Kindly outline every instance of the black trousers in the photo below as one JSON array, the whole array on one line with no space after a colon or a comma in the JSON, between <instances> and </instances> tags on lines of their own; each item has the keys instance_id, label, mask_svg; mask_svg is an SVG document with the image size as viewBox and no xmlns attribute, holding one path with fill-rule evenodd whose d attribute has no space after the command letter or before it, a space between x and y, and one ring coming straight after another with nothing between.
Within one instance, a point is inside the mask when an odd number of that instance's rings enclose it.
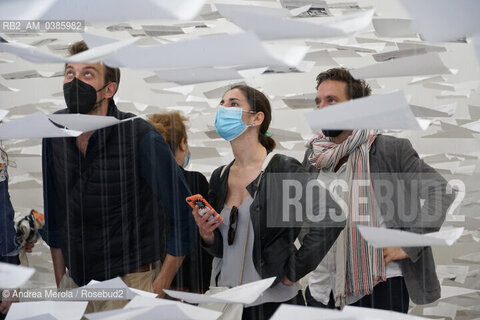
<instances>
[{"instance_id":1,"label":"black trousers","mask_svg":"<svg viewBox=\"0 0 480 320\"><path fill-rule=\"evenodd\" d=\"M350 306L354 306L378 309L388 310L405 313L408 313L409 299L409 295L403 277L388 278L386 282L382 282L376 285L373 289L373 293L364 297ZM307 305L310 306L334 309L335 305L334 297L332 291L330 294L330 299L327 305L321 303L314 299L310 291L309 287L307 287L305 295Z\"/></svg>"},{"instance_id":2,"label":"black trousers","mask_svg":"<svg viewBox=\"0 0 480 320\"><path fill-rule=\"evenodd\" d=\"M281 304L289 304L300 305L305 306L305 301L303 295L300 290L297 295L290 300L284 302L280 302L266 303L256 306L245 308L243 309L242 320L267 320L271 317Z\"/></svg>"}]
</instances>

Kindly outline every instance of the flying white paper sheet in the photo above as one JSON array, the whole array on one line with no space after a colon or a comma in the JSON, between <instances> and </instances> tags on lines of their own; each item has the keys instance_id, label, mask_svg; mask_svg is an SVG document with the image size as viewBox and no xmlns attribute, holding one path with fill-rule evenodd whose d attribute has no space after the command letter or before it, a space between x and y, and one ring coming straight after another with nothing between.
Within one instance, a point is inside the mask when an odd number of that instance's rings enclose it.
<instances>
[{"instance_id":1,"label":"flying white paper sheet","mask_svg":"<svg viewBox=\"0 0 480 320\"><path fill-rule=\"evenodd\" d=\"M121 48L131 45L139 39L136 38L132 38L120 41L117 41L93 48L69 57L64 57L44 52L35 47L21 43L0 43L0 50L14 54L28 61L36 63L68 63L91 62L96 62L102 60ZM113 62L111 66L117 66ZM109 61L114 61L111 57Z\"/></svg>"},{"instance_id":2,"label":"flying white paper sheet","mask_svg":"<svg viewBox=\"0 0 480 320\"><path fill-rule=\"evenodd\" d=\"M221 312L211 310L175 301L163 299L156 299L137 296L133 299L126 305L124 309L147 307L154 307L158 308L156 311L157 313L152 312L151 320L158 319L158 315L159 313L171 315L178 314L179 316L175 318L172 317L171 319L195 319L202 320L217 319L221 314Z\"/></svg>"},{"instance_id":3,"label":"flying white paper sheet","mask_svg":"<svg viewBox=\"0 0 480 320\"><path fill-rule=\"evenodd\" d=\"M58 319L67 320L77 320L81 319L89 302L85 302L45 301L37 301L35 302L21 302L12 304L6 318L8 320L20 319L47 314L51 315Z\"/></svg>"},{"instance_id":4,"label":"flying white paper sheet","mask_svg":"<svg viewBox=\"0 0 480 320\"><path fill-rule=\"evenodd\" d=\"M376 34L382 37L404 37L415 36L416 32L412 24L412 20L408 19L388 18L376 18L371 21L375 29Z\"/></svg>"},{"instance_id":5,"label":"flying white paper sheet","mask_svg":"<svg viewBox=\"0 0 480 320\"><path fill-rule=\"evenodd\" d=\"M305 56L305 60L310 61L315 61L316 66L338 66L338 63L332 58L327 50L319 50L321 51L316 51L310 52Z\"/></svg>"},{"instance_id":6,"label":"flying white paper sheet","mask_svg":"<svg viewBox=\"0 0 480 320\"><path fill-rule=\"evenodd\" d=\"M418 50L423 49L427 51L428 52L446 52L447 50L445 46L446 45L433 45L429 43L424 42L415 40L406 40L402 42L396 42L396 44L399 50L409 50L416 49Z\"/></svg>"},{"instance_id":7,"label":"flying white paper sheet","mask_svg":"<svg viewBox=\"0 0 480 320\"><path fill-rule=\"evenodd\" d=\"M426 318L390 311L375 309L346 306L340 311L338 310L332 310L320 308L282 304L277 310L271 318L271 320L290 320L294 319L311 320L316 320L320 319L325 320L371 320L410 320L426 320Z\"/></svg>"},{"instance_id":8,"label":"flying white paper sheet","mask_svg":"<svg viewBox=\"0 0 480 320\"><path fill-rule=\"evenodd\" d=\"M122 279L118 277L113 279L112 279L101 282L94 280L92 280L86 285L90 287L88 288L114 288L117 286L121 288L127 288L132 294L128 293L127 296L128 295L132 298L136 296L137 295L144 297L152 298L156 298L158 294L150 292L134 288L129 287L125 284Z\"/></svg>"},{"instance_id":9,"label":"flying white paper sheet","mask_svg":"<svg viewBox=\"0 0 480 320\"><path fill-rule=\"evenodd\" d=\"M455 281L455 282L464 283L468 274L469 269L469 265L437 265L436 270L436 271L440 282L441 284L443 279L451 279Z\"/></svg>"},{"instance_id":10,"label":"flying white paper sheet","mask_svg":"<svg viewBox=\"0 0 480 320\"><path fill-rule=\"evenodd\" d=\"M423 310L423 315L432 317L432 316L436 317L440 317L444 319L455 319L457 311L459 307L459 305L441 302L438 303L438 304L433 307L425 307Z\"/></svg>"},{"instance_id":11,"label":"flying white paper sheet","mask_svg":"<svg viewBox=\"0 0 480 320\"><path fill-rule=\"evenodd\" d=\"M410 15L415 21L418 31L423 39L430 41L435 41L439 42L446 41L455 41L466 36L471 36L480 33L480 25L478 21L478 14L480 11L480 2L475 0L457 0L453 2L446 0L425 0L421 1L411 0L401 0L401 2Z\"/></svg>"},{"instance_id":12,"label":"flying white paper sheet","mask_svg":"<svg viewBox=\"0 0 480 320\"><path fill-rule=\"evenodd\" d=\"M441 298L439 299L445 299L456 296L465 295L480 292L480 290L471 289L467 288L460 287L446 286L441 286Z\"/></svg>"},{"instance_id":13,"label":"flying white paper sheet","mask_svg":"<svg viewBox=\"0 0 480 320\"><path fill-rule=\"evenodd\" d=\"M21 319L23 320L60 320L58 319L52 315L48 313L44 314L43 314L26 318Z\"/></svg>"},{"instance_id":14,"label":"flying white paper sheet","mask_svg":"<svg viewBox=\"0 0 480 320\"><path fill-rule=\"evenodd\" d=\"M0 43L0 50L6 52L16 55L26 60L31 62L42 63L60 63L65 62L65 58L60 57L50 53L44 52L36 47L16 42L18 43Z\"/></svg>"},{"instance_id":15,"label":"flying white paper sheet","mask_svg":"<svg viewBox=\"0 0 480 320\"><path fill-rule=\"evenodd\" d=\"M115 65L133 68L152 68L156 70L165 69L209 68L213 66L217 68L230 67L237 69L250 69L268 66L295 66L301 62L308 50L308 46L298 46L279 44L264 44L252 33L242 33L238 34L221 34L158 45L142 46L126 46L116 51L112 58L105 58L104 62L109 65ZM248 50L241 50L237 48L248 48Z\"/></svg>"},{"instance_id":16,"label":"flying white paper sheet","mask_svg":"<svg viewBox=\"0 0 480 320\"><path fill-rule=\"evenodd\" d=\"M360 79L407 76L414 76L438 74L448 74L452 72L444 65L440 57L437 53L428 53L423 55L418 55L395 59L382 62L351 70L351 73L354 78Z\"/></svg>"},{"instance_id":17,"label":"flying white paper sheet","mask_svg":"<svg viewBox=\"0 0 480 320\"><path fill-rule=\"evenodd\" d=\"M363 318L344 314L340 311L314 307L309 307L294 305L285 304L281 304L280 306L269 320L290 320L294 319L309 320L320 320L318 319L327 320L363 320Z\"/></svg>"},{"instance_id":18,"label":"flying white paper sheet","mask_svg":"<svg viewBox=\"0 0 480 320\"><path fill-rule=\"evenodd\" d=\"M390 311L386 310L365 308L352 306L345 306L342 312L343 314L360 317L361 319L370 320L387 320L385 319L392 320L427 320L427 318L412 315L408 315L403 313Z\"/></svg>"},{"instance_id":19,"label":"flying white paper sheet","mask_svg":"<svg viewBox=\"0 0 480 320\"><path fill-rule=\"evenodd\" d=\"M154 307L141 307L137 308L127 308L111 310L107 311L97 312L85 314L84 317L89 320L117 320L140 319L148 319L148 314L156 309Z\"/></svg>"},{"instance_id":20,"label":"flying white paper sheet","mask_svg":"<svg viewBox=\"0 0 480 320\"><path fill-rule=\"evenodd\" d=\"M102 116L79 114L51 114L47 116L52 120L52 121L65 127L71 130L74 130L84 132L95 130L107 127L125 122L130 121L141 116L134 117L122 120L117 119L111 116Z\"/></svg>"},{"instance_id":21,"label":"flying white paper sheet","mask_svg":"<svg viewBox=\"0 0 480 320\"><path fill-rule=\"evenodd\" d=\"M480 66L480 31L479 34L472 39L476 54L477 58L478 65Z\"/></svg>"},{"instance_id":22,"label":"flying white paper sheet","mask_svg":"<svg viewBox=\"0 0 480 320\"><path fill-rule=\"evenodd\" d=\"M168 315L168 320L214 320L219 318L221 314L220 312L204 309L192 306L188 306L187 304L166 304L168 305L156 306L157 307L144 308L137 310L135 315L131 313L130 309L122 309L129 313L128 317L125 317L117 315L114 317L108 319L116 320L120 319L125 320L129 319L134 320L138 319L147 320L155 320L159 319L159 315Z\"/></svg>"},{"instance_id":23,"label":"flying white paper sheet","mask_svg":"<svg viewBox=\"0 0 480 320\"><path fill-rule=\"evenodd\" d=\"M315 49L320 48L335 48L340 50L361 52L364 53L378 53L384 51L385 47L386 47L386 43L382 42L371 43L351 44L349 39L341 38L340 39L330 40L327 42L320 42L306 41L306 44L310 46ZM338 54L334 50L331 54Z\"/></svg>"},{"instance_id":24,"label":"flying white paper sheet","mask_svg":"<svg viewBox=\"0 0 480 320\"><path fill-rule=\"evenodd\" d=\"M116 51L122 48L130 46L137 42L139 38L129 38L131 39L122 40L104 44L79 53L72 56L66 58L66 62L72 63L85 62L96 62L110 56L115 54ZM118 65L112 65L112 67L116 67Z\"/></svg>"},{"instance_id":25,"label":"flying white paper sheet","mask_svg":"<svg viewBox=\"0 0 480 320\"><path fill-rule=\"evenodd\" d=\"M427 82L423 84L422 85L427 88L457 92L462 92L471 90L475 90L478 86L478 81L472 81L457 83L451 83L443 81L441 82Z\"/></svg>"},{"instance_id":26,"label":"flying white paper sheet","mask_svg":"<svg viewBox=\"0 0 480 320\"><path fill-rule=\"evenodd\" d=\"M6 116L9 112L8 110L0 109L0 121L2 121Z\"/></svg>"},{"instance_id":27,"label":"flying white paper sheet","mask_svg":"<svg viewBox=\"0 0 480 320\"><path fill-rule=\"evenodd\" d=\"M0 83L0 93L1 91L5 92L7 91L14 92L18 92L19 90L20 89L12 88L11 88Z\"/></svg>"},{"instance_id":28,"label":"flying white paper sheet","mask_svg":"<svg viewBox=\"0 0 480 320\"><path fill-rule=\"evenodd\" d=\"M409 85L417 84L421 83L425 83L438 81L439 82L446 81L446 79L444 77L440 76L417 76L413 77L411 82L409 82Z\"/></svg>"},{"instance_id":29,"label":"flying white paper sheet","mask_svg":"<svg viewBox=\"0 0 480 320\"><path fill-rule=\"evenodd\" d=\"M269 40L299 38L322 38L343 37L352 34L365 28L370 24L374 11L369 10L340 17L326 21L322 18L324 20L316 20L317 23L312 22L312 18L304 19L288 19L292 16L288 10L275 8L272 9L258 6L237 5L223 4L216 4L217 8L222 15L246 31L254 31L262 40Z\"/></svg>"},{"instance_id":30,"label":"flying white paper sheet","mask_svg":"<svg viewBox=\"0 0 480 320\"><path fill-rule=\"evenodd\" d=\"M181 85L185 85L216 81L221 81L238 79L260 75L267 68L258 68L251 70L247 70L241 71L229 68L190 68L188 69L183 69L161 70L155 72L158 77L159 78L164 81L173 82L177 83Z\"/></svg>"},{"instance_id":31,"label":"flying white paper sheet","mask_svg":"<svg viewBox=\"0 0 480 320\"><path fill-rule=\"evenodd\" d=\"M94 47L88 50L67 58L44 52L35 47L19 43L0 43L0 50L12 53L29 61L39 63L67 63L90 62L102 60L106 64L112 67L155 68L160 74L162 69L167 69L166 74L173 69L209 68L214 65L217 69L235 67L236 71L230 71L238 74L242 77L251 76L253 72L258 74L261 70L241 70L267 67L290 67L298 65L302 60L308 50L307 46L296 46L281 44L262 44L254 34L246 34L226 35L222 34L196 39L156 45L144 46L132 45L138 40L134 38L118 41L104 40L102 45ZM237 74L233 75L215 75L221 80L238 78ZM237 50L238 47L247 47L248 51ZM85 39L95 38L94 36L84 35ZM191 52L200 53L192 56ZM211 74L205 71L204 76ZM218 72L228 72L224 70Z\"/></svg>"},{"instance_id":32,"label":"flying white paper sheet","mask_svg":"<svg viewBox=\"0 0 480 320\"><path fill-rule=\"evenodd\" d=\"M389 61L387 60L402 58L411 56L420 55L428 53L427 49L421 48L415 48L413 49L409 49L397 50L385 52L374 54L371 56L373 57L375 61L380 62Z\"/></svg>"},{"instance_id":33,"label":"flying white paper sheet","mask_svg":"<svg viewBox=\"0 0 480 320\"><path fill-rule=\"evenodd\" d=\"M129 290L135 294L139 296L150 298L156 298L158 294L134 288L128 287Z\"/></svg>"},{"instance_id":34,"label":"flying white paper sheet","mask_svg":"<svg viewBox=\"0 0 480 320\"><path fill-rule=\"evenodd\" d=\"M0 124L0 140L7 139L41 138L62 137L75 137L81 134L81 132L59 128L52 123L47 116L39 112L27 116Z\"/></svg>"},{"instance_id":35,"label":"flying white paper sheet","mask_svg":"<svg viewBox=\"0 0 480 320\"><path fill-rule=\"evenodd\" d=\"M462 127L471 130L475 131L480 132L480 120L478 120L476 121L470 122L463 125L460 126Z\"/></svg>"},{"instance_id":36,"label":"flying white paper sheet","mask_svg":"<svg viewBox=\"0 0 480 320\"><path fill-rule=\"evenodd\" d=\"M477 252L470 253L466 255L463 255L454 259L455 262L471 264L472 263L476 264L480 263L480 252L477 251Z\"/></svg>"},{"instance_id":37,"label":"flying white paper sheet","mask_svg":"<svg viewBox=\"0 0 480 320\"><path fill-rule=\"evenodd\" d=\"M447 105L432 107L425 107L413 105L410 105L412 111L416 117L450 117L454 115L456 108L456 103L451 104Z\"/></svg>"},{"instance_id":38,"label":"flying white paper sheet","mask_svg":"<svg viewBox=\"0 0 480 320\"><path fill-rule=\"evenodd\" d=\"M24 173L26 174L16 175L10 179L9 177L9 188L13 189L26 188L34 188L41 187L42 183L41 179L38 179L34 177L29 173Z\"/></svg>"},{"instance_id":39,"label":"flying white paper sheet","mask_svg":"<svg viewBox=\"0 0 480 320\"><path fill-rule=\"evenodd\" d=\"M110 44L119 41L113 38L102 36L96 34L90 33L84 32L86 33L82 33L82 38L90 49L108 44Z\"/></svg>"},{"instance_id":40,"label":"flying white paper sheet","mask_svg":"<svg viewBox=\"0 0 480 320\"><path fill-rule=\"evenodd\" d=\"M355 99L320 109L318 109L305 113L306 120L312 129L317 132L323 129L400 129L425 130L431 121L419 120L415 118L401 90L395 92L383 95L378 95Z\"/></svg>"},{"instance_id":41,"label":"flying white paper sheet","mask_svg":"<svg viewBox=\"0 0 480 320\"><path fill-rule=\"evenodd\" d=\"M35 269L18 265L19 266L0 262L0 288L18 288L23 286L31 277L34 273Z\"/></svg>"},{"instance_id":42,"label":"flying white paper sheet","mask_svg":"<svg viewBox=\"0 0 480 320\"><path fill-rule=\"evenodd\" d=\"M88 22L113 22L118 23L119 21L173 19L174 20L189 20L195 17L200 11L204 4L205 0L141 0L133 2L120 2L113 0L95 1L97 0L85 0L73 2L57 0L24 0L20 1L10 0L5 0L0 3L0 20L34 20L38 19L51 20L84 20Z\"/></svg>"},{"instance_id":43,"label":"flying white paper sheet","mask_svg":"<svg viewBox=\"0 0 480 320\"><path fill-rule=\"evenodd\" d=\"M191 303L235 303L250 304L254 302L263 292L269 288L274 281L275 277L265 279L245 284L208 296L200 294L179 291L167 290L163 290L170 296Z\"/></svg>"},{"instance_id":44,"label":"flying white paper sheet","mask_svg":"<svg viewBox=\"0 0 480 320\"><path fill-rule=\"evenodd\" d=\"M461 236L464 229L463 227L450 229L426 234L420 234L399 230L365 226L360 224L358 228L365 240L372 246L377 248L400 247L410 247L433 246L450 246Z\"/></svg>"},{"instance_id":45,"label":"flying white paper sheet","mask_svg":"<svg viewBox=\"0 0 480 320\"><path fill-rule=\"evenodd\" d=\"M6 80L20 80L25 79L42 78L46 78L63 77L64 75L64 71L59 71L55 72L53 71L31 70L27 70L23 71L19 71L0 75ZM15 91L13 92L19 91L16 89L14 90L7 90L9 91Z\"/></svg>"}]
</instances>

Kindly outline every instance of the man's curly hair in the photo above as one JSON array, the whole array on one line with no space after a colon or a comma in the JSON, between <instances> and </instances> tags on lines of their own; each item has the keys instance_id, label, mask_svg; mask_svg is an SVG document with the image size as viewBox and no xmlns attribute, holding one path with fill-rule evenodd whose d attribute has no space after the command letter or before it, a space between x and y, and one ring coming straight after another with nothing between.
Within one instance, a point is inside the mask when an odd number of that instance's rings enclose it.
<instances>
[{"instance_id":1,"label":"man's curly hair","mask_svg":"<svg viewBox=\"0 0 480 320\"><path fill-rule=\"evenodd\" d=\"M333 68L319 74L316 79L317 83L316 89L318 90L319 85L323 82L329 80L341 81L346 83L346 94L349 99L355 99L371 95L371 89L369 85L363 80L359 80L355 79L347 69L343 68Z\"/></svg>"}]
</instances>

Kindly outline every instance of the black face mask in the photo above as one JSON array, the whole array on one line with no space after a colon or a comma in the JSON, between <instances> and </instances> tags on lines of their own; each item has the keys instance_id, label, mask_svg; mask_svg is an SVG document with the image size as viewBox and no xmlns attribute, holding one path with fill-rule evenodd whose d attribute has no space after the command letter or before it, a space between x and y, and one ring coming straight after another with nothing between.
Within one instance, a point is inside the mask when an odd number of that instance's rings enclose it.
<instances>
[{"instance_id":1,"label":"black face mask","mask_svg":"<svg viewBox=\"0 0 480 320\"><path fill-rule=\"evenodd\" d=\"M82 81L75 77L73 80L63 85L64 96L67 107L70 113L75 113L86 114L91 111L94 107L102 102L105 98L97 102L97 93L105 88L109 83L105 84L102 88L96 91L94 87Z\"/></svg>"},{"instance_id":2,"label":"black face mask","mask_svg":"<svg viewBox=\"0 0 480 320\"><path fill-rule=\"evenodd\" d=\"M323 134L327 137L329 137L331 138L339 136L344 130L322 130Z\"/></svg>"}]
</instances>

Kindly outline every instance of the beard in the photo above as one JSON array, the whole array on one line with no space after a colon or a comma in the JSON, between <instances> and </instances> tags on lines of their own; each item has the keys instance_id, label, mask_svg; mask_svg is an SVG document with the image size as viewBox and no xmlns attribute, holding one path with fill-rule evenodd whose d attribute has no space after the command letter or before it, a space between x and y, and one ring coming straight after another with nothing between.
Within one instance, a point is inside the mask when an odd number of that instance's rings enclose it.
<instances>
[{"instance_id":1,"label":"beard","mask_svg":"<svg viewBox=\"0 0 480 320\"><path fill-rule=\"evenodd\" d=\"M322 130L323 134L327 137L329 137L331 138L339 136L344 130Z\"/></svg>"}]
</instances>

